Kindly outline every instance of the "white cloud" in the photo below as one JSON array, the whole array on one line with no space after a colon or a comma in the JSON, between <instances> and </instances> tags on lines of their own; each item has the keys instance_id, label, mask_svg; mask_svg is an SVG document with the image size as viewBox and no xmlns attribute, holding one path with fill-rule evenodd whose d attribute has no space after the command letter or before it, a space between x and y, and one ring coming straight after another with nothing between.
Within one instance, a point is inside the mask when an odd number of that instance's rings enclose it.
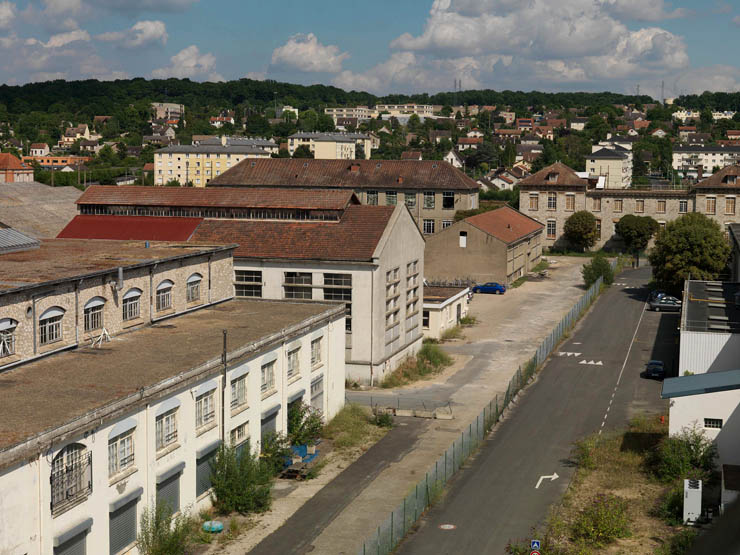
<instances>
[{"instance_id":1,"label":"white cloud","mask_svg":"<svg viewBox=\"0 0 740 555\"><path fill-rule=\"evenodd\" d=\"M347 52L342 53L336 45L322 45L313 33L307 34L298 34L291 36L285 44L275 49L272 54L271 62L272 68L284 70L295 70L303 72L318 72L337 73L342 70L342 62L350 56Z\"/></svg>"},{"instance_id":2,"label":"white cloud","mask_svg":"<svg viewBox=\"0 0 740 555\"><path fill-rule=\"evenodd\" d=\"M223 81L224 79L220 74L215 71L216 57L211 53L201 54L199 48L195 45L191 45L182 50L170 58L171 65L167 67L159 68L152 71L153 78L163 79L171 77L178 78L183 78L204 79L210 81Z\"/></svg>"},{"instance_id":3,"label":"white cloud","mask_svg":"<svg viewBox=\"0 0 740 555\"><path fill-rule=\"evenodd\" d=\"M144 20L136 23L129 29L125 31L116 31L104 33L96 36L95 38L102 41L111 42L127 48L135 48L149 46L157 44L165 45L168 39L165 23L158 20L152 21L148 20Z\"/></svg>"},{"instance_id":4,"label":"white cloud","mask_svg":"<svg viewBox=\"0 0 740 555\"><path fill-rule=\"evenodd\" d=\"M737 25L740 26L740 15L733 17L732 22Z\"/></svg>"},{"instance_id":5,"label":"white cloud","mask_svg":"<svg viewBox=\"0 0 740 555\"><path fill-rule=\"evenodd\" d=\"M264 81L267 77L266 72L262 72L250 71L251 72L247 72L244 76L245 78L260 81Z\"/></svg>"},{"instance_id":6,"label":"white cloud","mask_svg":"<svg viewBox=\"0 0 740 555\"><path fill-rule=\"evenodd\" d=\"M13 2L7 1L0 1L0 29L9 29L16 16L16 6Z\"/></svg>"},{"instance_id":7,"label":"white cloud","mask_svg":"<svg viewBox=\"0 0 740 555\"><path fill-rule=\"evenodd\" d=\"M600 0L603 5L612 13L616 16L626 19L649 21L655 21L685 17L689 16L689 11L683 8L672 9L662 0Z\"/></svg>"},{"instance_id":8,"label":"white cloud","mask_svg":"<svg viewBox=\"0 0 740 555\"><path fill-rule=\"evenodd\" d=\"M90 41L90 36L88 32L84 30L75 30L70 32L61 33L51 36L46 43L41 43L47 48L60 48L68 44L79 41Z\"/></svg>"}]
</instances>

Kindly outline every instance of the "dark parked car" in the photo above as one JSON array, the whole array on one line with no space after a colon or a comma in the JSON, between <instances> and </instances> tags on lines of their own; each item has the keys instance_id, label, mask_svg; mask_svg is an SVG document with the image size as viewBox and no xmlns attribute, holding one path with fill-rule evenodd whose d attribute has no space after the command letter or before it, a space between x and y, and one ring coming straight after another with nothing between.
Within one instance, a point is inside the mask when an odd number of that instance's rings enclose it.
<instances>
[{"instance_id":1,"label":"dark parked car","mask_svg":"<svg viewBox=\"0 0 740 555\"><path fill-rule=\"evenodd\" d=\"M680 300L671 296L665 295L657 299L650 301L649 304L650 309L657 312L664 311L680 311L682 304Z\"/></svg>"},{"instance_id":2,"label":"dark parked car","mask_svg":"<svg viewBox=\"0 0 740 555\"><path fill-rule=\"evenodd\" d=\"M664 362L657 360L650 360L647 364L645 374L647 378L652 378L661 379L665 378L665 369Z\"/></svg>"},{"instance_id":3,"label":"dark parked car","mask_svg":"<svg viewBox=\"0 0 740 555\"><path fill-rule=\"evenodd\" d=\"M472 288L473 293L487 293L502 294L506 292L506 286L495 282L489 282L481 285L477 285Z\"/></svg>"},{"instance_id":4,"label":"dark parked car","mask_svg":"<svg viewBox=\"0 0 740 555\"><path fill-rule=\"evenodd\" d=\"M654 290L652 291L651 291L648 298L648 302L651 302L659 299L667 295L668 294L664 292L659 290Z\"/></svg>"}]
</instances>

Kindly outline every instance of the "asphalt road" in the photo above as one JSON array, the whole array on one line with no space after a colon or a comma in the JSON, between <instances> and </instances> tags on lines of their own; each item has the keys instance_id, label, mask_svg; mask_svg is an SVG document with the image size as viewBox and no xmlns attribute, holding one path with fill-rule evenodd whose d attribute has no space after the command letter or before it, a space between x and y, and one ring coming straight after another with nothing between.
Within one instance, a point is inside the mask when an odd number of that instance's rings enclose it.
<instances>
[{"instance_id":1,"label":"asphalt road","mask_svg":"<svg viewBox=\"0 0 740 555\"><path fill-rule=\"evenodd\" d=\"M559 501L574 473L571 451L574 442L591 433L624 426L632 415L648 411L667 412L667 402L659 399L661 383L643 378L644 363L653 358L663 359L669 369L675 366L677 315L644 311L650 268L622 272L614 286L604 293L560 350L571 355L554 356L546 365L536 382L529 387L470 464L452 484L443 501L424 518L418 531L406 539L396 552L404 554L504 553L507 541L529 538L533 526L543 521L550 506ZM556 474L558 479L543 479L537 489L539 478ZM439 529L441 524L453 524L455 529Z\"/></svg>"}]
</instances>

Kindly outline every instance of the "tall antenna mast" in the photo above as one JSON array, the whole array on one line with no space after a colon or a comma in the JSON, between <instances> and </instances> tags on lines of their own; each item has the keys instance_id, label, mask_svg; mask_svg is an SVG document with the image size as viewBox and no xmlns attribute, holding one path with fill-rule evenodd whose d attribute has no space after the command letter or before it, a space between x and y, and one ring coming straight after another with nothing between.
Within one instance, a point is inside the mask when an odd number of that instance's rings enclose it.
<instances>
[{"instance_id":1,"label":"tall antenna mast","mask_svg":"<svg viewBox=\"0 0 740 555\"><path fill-rule=\"evenodd\" d=\"M662 80L661 83L661 101L664 106L665 104L664 85L665 85L664 80Z\"/></svg>"}]
</instances>

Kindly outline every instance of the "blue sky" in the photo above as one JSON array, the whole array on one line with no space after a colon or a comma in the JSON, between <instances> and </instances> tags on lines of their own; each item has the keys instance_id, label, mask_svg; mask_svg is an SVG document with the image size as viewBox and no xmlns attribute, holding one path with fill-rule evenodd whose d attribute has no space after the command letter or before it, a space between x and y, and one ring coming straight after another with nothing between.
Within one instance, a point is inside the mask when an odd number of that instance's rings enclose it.
<instances>
[{"instance_id":1,"label":"blue sky","mask_svg":"<svg viewBox=\"0 0 740 555\"><path fill-rule=\"evenodd\" d=\"M709 90L740 90L740 66L736 54L740 45L740 2L736 0L380 0L369 2L285 0L278 2L247 0L0 0L0 82L14 84L60 78L187 77L196 80L225 80L243 77L274 79L306 84L323 83L379 93L451 90L454 78L462 78L464 88L634 91L638 84L642 92L658 96L662 79L666 84L666 96Z\"/></svg>"}]
</instances>

